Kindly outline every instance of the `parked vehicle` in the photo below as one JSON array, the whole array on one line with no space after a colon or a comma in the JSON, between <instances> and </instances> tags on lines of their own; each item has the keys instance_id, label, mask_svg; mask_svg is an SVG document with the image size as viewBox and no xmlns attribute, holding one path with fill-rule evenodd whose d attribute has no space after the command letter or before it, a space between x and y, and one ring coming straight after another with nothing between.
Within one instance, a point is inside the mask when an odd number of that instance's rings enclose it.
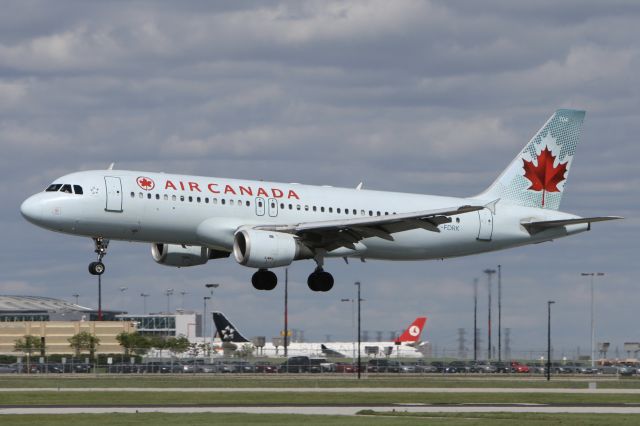
<instances>
[{"instance_id":1,"label":"parked vehicle","mask_svg":"<svg viewBox=\"0 0 640 426\"><path fill-rule=\"evenodd\" d=\"M282 373L298 373L309 372L310 365L310 361L309 357L305 356L295 356L289 358L280 365L278 371Z\"/></svg>"},{"instance_id":2,"label":"parked vehicle","mask_svg":"<svg viewBox=\"0 0 640 426\"><path fill-rule=\"evenodd\" d=\"M366 369L366 371L373 373L398 373L400 370L400 363L396 361L389 360L385 358L379 359L373 359L368 362Z\"/></svg>"},{"instance_id":3,"label":"parked vehicle","mask_svg":"<svg viewBox=\"0 0 640 426\"><path fill-rule=\"evenodd\" d=\"M471 364L470 368L470 372L477 373L485 373L483 374L495 373L497 372L497 368L493 365L486 361L478 361L476 362Z\"/></svg>"},{"instance_id":4,"label":"parked vehicle","mask_svg":"<svg viewBox=\"0 0 640 426\"><path fill-rule=\"evenodd\" d=\"M1 364L0 367L0 374L17 373L18 371L18 369L15 364L9 365L5 364Z\"/></svg>"},{"instance_id":5,"label":"parked vehicle","mask_svg":"<svg viewBox=\"0 0 640 426\"><path fill-rule=\"evenodd\" d=\"M516 361L512 361L511 364L511 371L514 373L521 373L525 374L530 373L530 370L528 366L520 363Z\"/></svg>"},{"instance_id":6,"label":"parked vehicle","mask_svg":"<svg viewBox=\"0 0 640 426\"><path fill-rule=\"evenodd\" d=\"M356 367L353 365L355 364L339 362L335 364L335 369L333 370L337 373L352 373L356 372Z\"/></svg>"},{"instance_id":7,"label":"parked vehicle","mask_svg":"<svg viewBox=\"0 0 640 426\"><path fill-rule=\"evenodd\" d=\"M255 364L254 369L256 373L277 373L278 371L278 367L269 362L263 361L264 362L259 362Z\"/></svg>"}]
</instances>

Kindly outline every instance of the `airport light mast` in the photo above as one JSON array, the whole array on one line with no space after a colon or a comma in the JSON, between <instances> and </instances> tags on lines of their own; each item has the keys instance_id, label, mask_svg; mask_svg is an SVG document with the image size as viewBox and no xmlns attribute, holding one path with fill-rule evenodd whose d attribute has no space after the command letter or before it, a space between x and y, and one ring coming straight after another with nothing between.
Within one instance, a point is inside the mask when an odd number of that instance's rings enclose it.
<instances>
[{"instance_id":1,"label":"airport light mast","mask_svg":"<svg viewBox=\"0 0 640 426\"><path fill-rule=\"evenodd\" d=\"M358 360L357 365L357 376L359 380L361 377L361 328L361 284L359 281L354 283L355 286L357 286L357 321L358 347L357 356Z\"/></svg>"},{"instance_id":2,"label":"airport light mast","mask_svg":"<svg viewBox=\"0 0 640 426\"><path fill-rule=\"evenodd\" d=\"M203 340L205 340L207 336L207 326L208 320L206 317L206 299L205 302L205 309L203 313L203 320L202 318L203 326ZM213 291L221 285L217 283L208 283L204 285L209 291L210 295L208 300L212 299L213 295ZM213 327L211 331L212 339L212 343L213 341Z\"/></svg>"},{"instance_id":3,"label":"airport light mast","mask_svg":"<svg viewBox=\"0 0 640 426\"><path fill-rule=\"evenodd\" d=\"M488 360L492 360L492 342L491 338L492 336L492 328L491 326L492 316L491 312L492 308L492 283L491 279L492 275L496 273L496 270L492 269L485 269L483 272L487 274L488 280Z\"/></svg>"},{"instance_id":4,"label":"airport light mast","mask_svg":"<svg viewBox=\"0 0 640 426\"><path fill-rule=\"evenodd\" d=\"M591 367L595 367L595 351L596 353L595 344L595 333L594 310L594 280L596 276L604 276L604 273L600 272L591 272L587 273L583 272L581 276L590 276L590 288L591 304L590 308L591 336Z\"/></svg>"},{"instance_id":5,"label":"airport light mast","mask_svg":"<svg viewBox=\"0 0 640 426\"><path fill-rule=\"evenodd\" d=\"M548 324L547 359L547 372L546 370L547 377L547 381L550 381L551 367L551 305L555 303L555 301L550 300L547 302L548 306Z\"/></svg>"}]
</instances>

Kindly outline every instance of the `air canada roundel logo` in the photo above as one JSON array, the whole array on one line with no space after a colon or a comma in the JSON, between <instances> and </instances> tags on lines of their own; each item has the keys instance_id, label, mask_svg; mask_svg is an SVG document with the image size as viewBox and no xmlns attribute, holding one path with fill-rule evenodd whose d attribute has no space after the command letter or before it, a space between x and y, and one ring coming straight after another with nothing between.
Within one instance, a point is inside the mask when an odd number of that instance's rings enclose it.
<instances>
[{"instance_id":1,"label":"air canada roundel logo","mask_svg":"<svg viewBox=\"0 0 640 426\"><path fill-rule=\"evenodd\" d=\"M418 326L414 325L409 328L409 334L414 337L418 336L420 333L420 329Z\"/></svg>"},{"instance_id":2,"label":"air canada roundel logo","mask_svg":"<svg viewBox=\"0 0 640 426\"><path fill-rule=\"evenodd\" d=\"M155 186L155 184L153 180L149 178L141 176L137 178L137 182L138 186L144 190L148 191L152 190Z\"/></svg>"}]
</instances>

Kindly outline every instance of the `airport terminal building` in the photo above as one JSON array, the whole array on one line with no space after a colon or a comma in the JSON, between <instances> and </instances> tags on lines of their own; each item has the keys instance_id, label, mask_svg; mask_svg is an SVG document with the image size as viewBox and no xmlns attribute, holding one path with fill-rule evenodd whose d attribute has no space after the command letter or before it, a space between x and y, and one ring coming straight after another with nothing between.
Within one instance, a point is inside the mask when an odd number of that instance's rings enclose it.
<instances>
[{"instance_id":1,"label":"airport terminal building","mask_svg":"<svg viewBox=\"0 0 640 426\"><path fill-rule=\"evenodd\" d=\"M15 341L28 335L44 338L47 354L72 354L68 339L81 331L87 331L101 339L96 353L120 353L124 351L115 338L119 333L136 331L146 335L156 335L169 337L184 336L193 341L202 336L202 315L194 312L157 313L141 315L130 315L123 311L102 310L103 321L98 321L98 311L59 299L37 296L24 296L0 295L0 354L15 355Z\"/></svg>"}]
</instances>

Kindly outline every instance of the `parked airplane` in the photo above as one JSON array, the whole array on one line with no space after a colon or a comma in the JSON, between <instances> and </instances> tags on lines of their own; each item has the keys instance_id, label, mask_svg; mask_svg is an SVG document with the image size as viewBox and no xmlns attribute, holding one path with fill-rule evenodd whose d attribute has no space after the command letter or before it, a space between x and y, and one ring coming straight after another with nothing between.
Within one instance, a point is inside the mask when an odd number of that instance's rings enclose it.
<instances>
[{"instance_id":1,"label":"parked airplane","mask_svg":"<svg viewBox=\"0 0 640 426\"><path fill-rule=\"evenodd\" d=\"M420 342L420 337L425 327L427 317L417 317L407 329L396 339L387 341L361 342L361 356L388 356L392 355L402 357L424 357L423 350L424 342ZM290 342L287 346L287 355L292 356L321 356L334 358L357 357L355 342L332 342L322 343ZM239 346L250 342L227 318L222 312L213 312L213 320L217 331L216 335L221 341L233 343ZM268 356L284 356L284 345L275 346L273 342L267 340L264 347L260 349L260 354Z\"/></svg>"},{"instance_id":2,"label":"parked airplane","mask_svg":"<svg viewBox=\"0 0 640 426\"><path fill-rule=\"evenodd\" d=\"M308 285L312 291L329 291L334 283L332 275L324 270L324 258L335 257L364 259L414 260L457 257L548 241L589 230L593 222L615 219L620 217L582 217L558 211L578 142L585 111L561 109L556 111L490 187L479 195L463 198L365 190L361 186L351 189L118 170L102 170L73 173L55 180L45 191L29 197L21 206L21 213L29 221L48 230L89 237L94 240L98 261L90 263L89 272L97 276L105 271L103 260L110 239L151 243L152 258L160 264L179 267L198 265L233 254L237 263L257 270L251 279L255 289L270 290L276 287L277 277L270 268L286 266L299 259L313 259L318 265L308 278Z\"/></svg>"}]
</instances>

